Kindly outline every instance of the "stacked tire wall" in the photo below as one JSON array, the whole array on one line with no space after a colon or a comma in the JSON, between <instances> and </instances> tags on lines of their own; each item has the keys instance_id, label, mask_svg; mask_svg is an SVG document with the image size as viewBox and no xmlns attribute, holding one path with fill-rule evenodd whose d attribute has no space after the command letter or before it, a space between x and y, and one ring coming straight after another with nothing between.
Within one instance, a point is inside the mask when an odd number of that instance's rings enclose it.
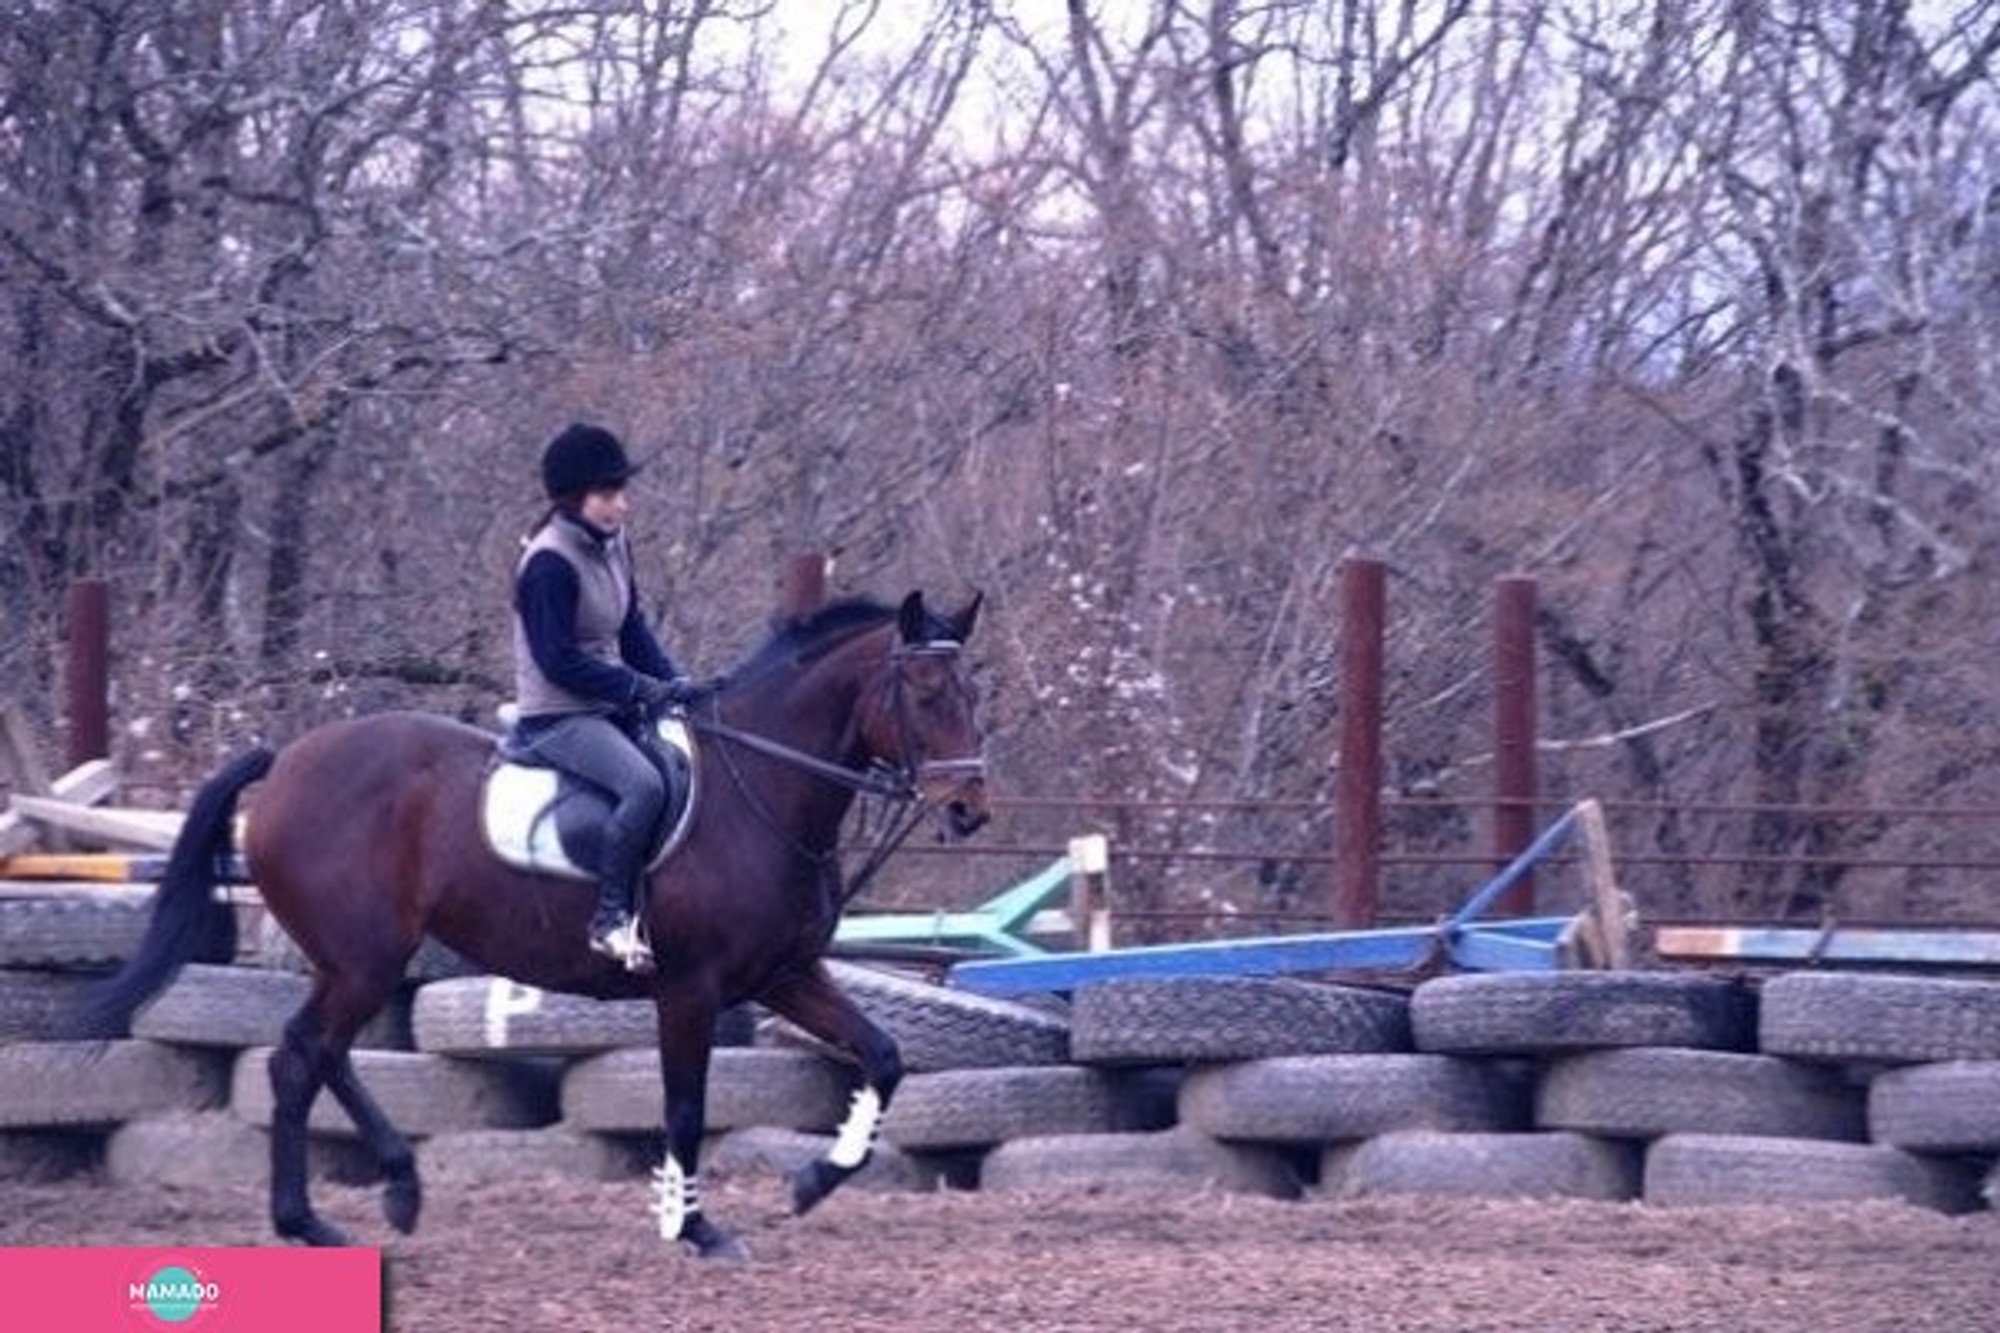
<instances>
[{"instance_id":1,"label":"stacked tire wall","mask_svg":"<svg viewBox=\"0 0 2000 1333\"><path fill-rule=\"evenodd\" d=\"M2000 983L1939 977L1804 971L1748 982L1686 972L1468 974L1433 979L1407 991L1263 978L1131 978L1017 1003L946 989L891 972L835 963L851 993L901 1042L908 1070L862 1183L884 1188L1059 1188L1124 1184L1334 1197L1399 1194L1640 1200L1659 1205L1891 1200L1953 1213L1986 1206L2000 1152ZM47 1179L88 1173L126 1182L262 1186L266 1176L270 1051L310 984L281 948L231 967L192 966L135 1020L129 1041L70 1040L64 1019L78 990L137 943L144 910L80 899L0 900L0 1178ZM366 1031L353 1057L363 1080L418 1147L420 1167L433 1176L477 1180L524 1174L636 1180L659 1158L661 1098L651 1005L551 995L478 974L427 950L398 1003ZM747 1009L726 1014L711 1075L705 1172L787 1171L823 1151L849 1105L849 1067L779 1021ZM341 1180L368 1180L372 1169L331 1097L313 1110L316 1171Z\"/></svg>"}]
</instances>

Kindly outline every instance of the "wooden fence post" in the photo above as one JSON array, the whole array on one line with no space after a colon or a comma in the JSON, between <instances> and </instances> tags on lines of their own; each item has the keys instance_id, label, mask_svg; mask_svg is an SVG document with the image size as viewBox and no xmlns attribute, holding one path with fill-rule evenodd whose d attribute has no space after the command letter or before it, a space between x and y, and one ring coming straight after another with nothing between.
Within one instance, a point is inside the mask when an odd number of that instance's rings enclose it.
<instances>
[{"instance_id":1,"label":"wooden fence post","mask_svg":"<svg viewBox=\"0 0 2000 1333\"><path fill-rule=\"evenodd\" d=\"M1086 952L1105 952L1111 948L1111 928L1108 889L1108 841L1103 834L1087 834L1069 839L1068 851L1072 872L1071 917L1078 947Z\"/></svg>"}]
</instances>

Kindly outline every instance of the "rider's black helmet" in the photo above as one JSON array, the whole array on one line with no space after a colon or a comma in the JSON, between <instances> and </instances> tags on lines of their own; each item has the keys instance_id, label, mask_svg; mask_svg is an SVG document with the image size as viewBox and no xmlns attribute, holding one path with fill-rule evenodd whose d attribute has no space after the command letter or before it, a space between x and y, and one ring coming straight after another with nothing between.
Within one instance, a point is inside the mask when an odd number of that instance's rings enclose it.
<instances>
[{"instance_id":1,"label":"rider's black helmet","mask_svg":"<svg viewBox=\"0 0 2000 1333\"><path fill-rule=\"evenodd\" d=\"M639 469L630 459L621 441L607 429L584 423L573 423L558 434L545 449L542 460L542 478L546 493L553 500L579 497L593 490L617 487L626 484Z\"/></svg>"}]
</instances>

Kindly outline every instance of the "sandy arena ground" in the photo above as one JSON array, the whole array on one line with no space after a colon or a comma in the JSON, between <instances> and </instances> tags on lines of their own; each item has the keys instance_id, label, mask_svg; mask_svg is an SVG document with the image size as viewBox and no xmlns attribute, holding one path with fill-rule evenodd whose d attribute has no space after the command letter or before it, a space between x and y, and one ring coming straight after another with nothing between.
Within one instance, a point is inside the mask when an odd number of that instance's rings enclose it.
<instances>
[{"instance_id":1,"label":"sandy arena ground","mask_svg":"<svg viewBox=\"0 0 2000 1333\"><path fill-rule=\"evenodd\" d=\"M788 1218L775 1179L708 1183L708 1212L745 1238L753 1260L729 1266L688 1259L651 1236L644 1183L434 1184L416 1236L389 1234L370 1189L317 1184L321 1211L387 1256L391 1328L421 1333L521 1330L962 1330L1351 1330L1470 1333L1475 1330L1879 1330L1883 1333L1959 1333L2000 1327L2000 1213L1950 1217L1893 1204L1670 1210L1632 1205L1415 1199L1283 1202L1212 1192L1177 1195L1119 1190L1019 1194L842 1192L806 1219ZM143 1189L74 1182L57 1185L0 1185L0 1245L266 1245L262 1190Z\"/></svg>"}]
</instances>

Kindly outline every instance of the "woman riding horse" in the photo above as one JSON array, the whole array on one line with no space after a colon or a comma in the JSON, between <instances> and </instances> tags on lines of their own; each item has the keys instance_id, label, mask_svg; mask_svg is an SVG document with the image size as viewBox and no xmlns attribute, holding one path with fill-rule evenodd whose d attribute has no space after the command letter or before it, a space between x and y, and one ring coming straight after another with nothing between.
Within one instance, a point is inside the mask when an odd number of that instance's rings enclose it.
<instances>
[{"instance_id":1,"label":"woman riding horse","mask_svg":"<svg viewBox=\"0 0 2000 1333\"><path fill-rule=\"evenodd\" d=\"M197 793L160 884L147 934L133 958L92 996L90 1019L107 1035L124 1030L135 1010L191 959L226 960L233 952L233 918L213 891L241 792L259 781L244 852L266 907L313 964L313 988L269 1062L273 1091L271 1211L278 1234L312 1244L343 1245L347 1237L312 1211L307 1188L307 1112L321 1088L332 1090L383 1167L385 1217L403 1232L415 1228L422 1196L411 1148L358 1079L348 1054L356 1034L393 996L408 960L428 933L491 973L528 985L604 998L650 996L656 1007L666 1147L656 1203L661 1235L706 1256L740 1256L741 1244L702 1212L696 1175L714 1023L724 1008L752 999L852 1057L861 1070L852 1110L828 1152L794 1176L793 1206L803 1213L864 1164L903 1069L894 1042L839 989L823 961L846 897L838 839L855 795L865 790L935 814L952 837L968 836L988 819L975 691L961 660L980 602L938 615L914 592L896 607L845 601L782 628L688 719L699 738L702 800L680 850L651 873L644 909L657 970L639 975L585 947L585 925L597 902L589 884L516 870L494 857L479 830L479 788L496 746L491 733L425 714L393 713L319 726L277 752L259 747L229 764Z\"/></svg>"}]
</instances>

